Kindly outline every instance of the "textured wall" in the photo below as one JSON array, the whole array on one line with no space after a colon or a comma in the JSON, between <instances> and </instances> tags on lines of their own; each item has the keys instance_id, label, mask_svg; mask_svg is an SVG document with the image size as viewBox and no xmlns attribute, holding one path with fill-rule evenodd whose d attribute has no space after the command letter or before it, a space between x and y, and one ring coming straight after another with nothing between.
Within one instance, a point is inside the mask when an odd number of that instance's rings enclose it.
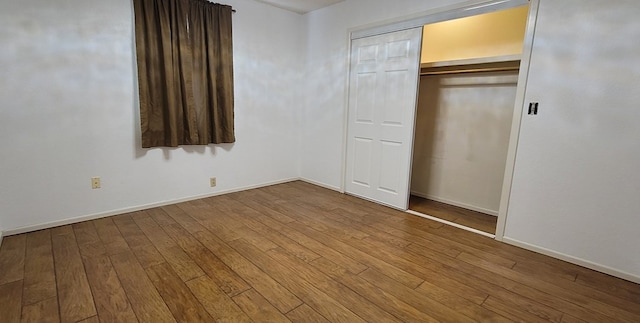
<instances>
[{"instance_id":1,"label":"textured wall","mask_svg":"<svg viewBox=\"0 0 640 323\"><path fill-rule=\"evenodd\" d=\"M640 140L640 110L637 105L640 100L640 66L636 63L640 49L634 39L640 39L640 23L634 14L640 11L640 2L618 0L606 3L596 0L569 0L561 1L541 0L531 59L525 102L539 102L539 114L535 116L523 115L505 233L507 239L581 260L584 264L601 266L618 275L625 273L625 277L640 282L640 219L637 214L640 209Z\"/></svg>"},{"instance_id":2,"label":"textured wall","mask_svg":"<svg viewBox=\"0 0 640 323\"><path fill-rule=\"evenodd\" d=\"M0 228L7 230L206 194L298 177L297 146L296 136L300 94L296 90L301 74L300 51L304 50L303 16L251 1L226 1L237 9L234 19L236 114L237 143L230 145L142 150L140 145L133 44L133 16L131 0L14 1L0 0L0 19L3 27L0 31L0 63L2 74L0 81L0 136L4 142L0 155ZM93 175L102 177L102 189L90 190L90 179ZM218 185L214 190L208 186L210 176L216 176Z\"/></svg>"}]
</instances>

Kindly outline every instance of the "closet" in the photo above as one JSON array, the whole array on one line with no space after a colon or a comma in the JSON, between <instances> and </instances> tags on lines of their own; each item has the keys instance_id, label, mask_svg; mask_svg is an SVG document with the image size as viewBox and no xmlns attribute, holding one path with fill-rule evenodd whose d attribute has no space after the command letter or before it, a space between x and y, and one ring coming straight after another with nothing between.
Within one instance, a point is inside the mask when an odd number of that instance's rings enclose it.
<instances>
[{"instance_id":1,"label":"closet","mask_svg":"<svg viewBox=\"0 0 640 323\"><path fill-rule=\"evenodd\" d=\"M489 233L495 233L495 225L499 207L514 107L520 61L528 12L528 5L480 15L425 25L423 29L423 42L421 58L421 69L413 152L410 209ZM426 210L422 208L427 204L431 205Z\"/></svg>"}]
</instances>

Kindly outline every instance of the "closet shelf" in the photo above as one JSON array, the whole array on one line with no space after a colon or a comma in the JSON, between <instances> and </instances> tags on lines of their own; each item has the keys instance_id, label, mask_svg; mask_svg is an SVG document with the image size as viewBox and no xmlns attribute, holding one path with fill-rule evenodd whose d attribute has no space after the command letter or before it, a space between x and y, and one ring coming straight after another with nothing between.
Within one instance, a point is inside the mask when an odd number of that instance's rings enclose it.
<instances>
[{"instance_id":1,"label":"closet shelf","mask_svg":"<svg viewBox=\"0 0 640 323\"><path fill-rule=\"evenodd\" d=\"M520 63L521 55L509 55L507 56L503 56L479 58L459 60L424 63L421 64L421 75L457 74L462 73L484 72L499 71L514 71L519 69Z\"/></svg>"}]
</instances>

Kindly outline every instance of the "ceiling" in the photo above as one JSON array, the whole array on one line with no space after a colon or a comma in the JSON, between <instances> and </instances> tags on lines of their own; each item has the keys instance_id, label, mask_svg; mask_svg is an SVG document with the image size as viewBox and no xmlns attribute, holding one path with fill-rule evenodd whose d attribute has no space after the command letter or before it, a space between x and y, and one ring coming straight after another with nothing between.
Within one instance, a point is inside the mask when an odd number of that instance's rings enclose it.
<instances>
[{"instance_id":1,"label":"ceiling","mask_svg":"<svg viewBox=\"0 0 640 323\"><path fill-rule=\"evenodd\" d=\"M345 0L256 0L256 1L264 3L283 9L291 11L302 14L318 9L325 7L344 1Z\"/></svg>"}]
</instances>

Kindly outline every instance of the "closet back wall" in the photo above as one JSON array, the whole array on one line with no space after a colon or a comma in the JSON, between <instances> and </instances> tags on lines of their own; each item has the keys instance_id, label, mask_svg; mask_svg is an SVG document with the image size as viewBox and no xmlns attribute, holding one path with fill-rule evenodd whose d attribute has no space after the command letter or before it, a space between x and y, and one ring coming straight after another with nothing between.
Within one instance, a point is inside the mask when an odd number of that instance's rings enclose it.
<instances>
[{"instance_id":1,"label":"closet back wall","mask_svg":"<svg viewBox=\"0 0 640 323\"><path fill-rule=\"evenodd\" d=\"M414 155L411 188L412 194L438 201L497 216L499 206L517 84L517 72L480 72L478 73L421 76L414 146Z\"/></svg>"}]
</instances>

